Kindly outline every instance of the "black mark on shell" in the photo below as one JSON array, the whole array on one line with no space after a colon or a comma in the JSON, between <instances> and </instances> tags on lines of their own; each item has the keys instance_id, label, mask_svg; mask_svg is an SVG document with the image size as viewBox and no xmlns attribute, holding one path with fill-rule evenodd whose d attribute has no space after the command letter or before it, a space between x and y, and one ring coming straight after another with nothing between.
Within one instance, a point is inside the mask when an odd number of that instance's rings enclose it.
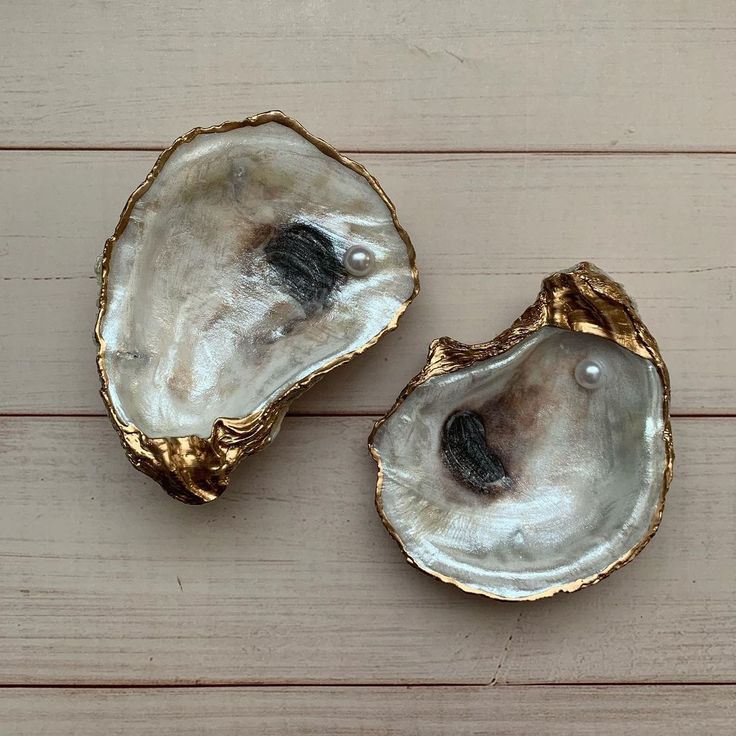
<instances>
[{"instance_id":1,"label":"black mark on shell","mask_svg":"<svg viewBox=\"0 0 736 736\"><path fill-rule=\"evenodd\" d=\"M344 281L346 274L343 264L336 254L332 243L326 235L310 225L300 223L291 225L276 232L264 248L268 263L277 273L288 293L299 302L309 314L326 305L332 292Z\"/></svg>"},{"instance_id":2,"label":"black mark on shell","mask_svg":"<svg viewBox=\"0 0 736 736\"><path fill-rule=\"evenodd\" d=\"M442 452L444 462L456 480L479 493L488 494L494 490L493 485L505 476L505 470L500 460L487 445L484 422L478 414L470 411L458 411L449 416L442 429Z\"/></svg>"}]
</instances>

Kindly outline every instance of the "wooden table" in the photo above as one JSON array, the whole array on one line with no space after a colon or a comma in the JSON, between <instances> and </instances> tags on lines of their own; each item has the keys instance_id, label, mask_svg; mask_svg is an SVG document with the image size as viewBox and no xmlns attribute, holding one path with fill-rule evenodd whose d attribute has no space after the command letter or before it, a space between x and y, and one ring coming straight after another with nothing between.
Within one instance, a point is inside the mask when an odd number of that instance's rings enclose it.
<instances>
[{"instance_id":1,"label":"wooden table","mask_svg":"<svg viewBox=\"0 0 736 736\"><path fill-rule=\"evenodd\" d=\"M295 734L561 734L735 734L736 708L736 4L728 0L673 2L638 0L453 2L312 0L281 2L125 0L0 0L0 454L0 735ZM296 403L275 445L240 469L229 492L217 503L193 509L171 500L127 463L98 397L92 338L96 293L93 264L128 195L149 171L157 152L188 128L241 117L279 107L370 168L392 198L416 245L424 289L399 330ZM625 284L660 343L672 373L677 470L662 529L639 559L597 587L533 604L497 604L442 586L407 566L373 510L374 467L364 444L373 421L423 363L429 340L445 333L465 341L487 340L507 326L533 298L544 274L589 258Z\"/></svg>"}]
</instances>

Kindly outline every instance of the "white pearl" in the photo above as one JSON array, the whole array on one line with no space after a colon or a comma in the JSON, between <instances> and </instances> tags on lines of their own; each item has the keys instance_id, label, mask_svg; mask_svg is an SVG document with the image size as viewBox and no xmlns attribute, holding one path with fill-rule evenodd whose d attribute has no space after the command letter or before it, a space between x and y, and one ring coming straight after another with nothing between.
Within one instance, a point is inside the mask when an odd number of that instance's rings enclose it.
<instances>
[{"instance_id":1,"label":"white pearl","mask_svg":"<svg viewBox=\"0 0 736 736\"><path fill-rule=\"evenodd\" d=\"M349 248L345 253L343 262L346 270L352 275L358 277L364 277L371 273L374 267L374 257L371 251L361 245L356 245Z\"/></svg>"},{"instance_id":2,"label":"white pearl","mask_svg":"<svg viewBox=\"0 0 736 736\"><path fill-rule=\"evenodd\" d=\"M574 374L575 378L579 385L586 389L592 390L598 388L602 383L604 379L604 373L603 366L597 361L590 359L584 359L577 364Z\"/></svg>"}]
</instances>

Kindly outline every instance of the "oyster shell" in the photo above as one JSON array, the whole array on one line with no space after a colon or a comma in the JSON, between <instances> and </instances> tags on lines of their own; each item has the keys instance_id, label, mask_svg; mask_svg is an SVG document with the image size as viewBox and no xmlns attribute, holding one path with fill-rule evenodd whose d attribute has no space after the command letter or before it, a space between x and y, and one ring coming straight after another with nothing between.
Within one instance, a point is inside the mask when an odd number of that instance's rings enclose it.
<instances>
[{"instance_id":1,"label":"oyster shell","mask_svg":"<svg viewBox=\"0 0 736 736\"><path fill-rule=\"evenodd\" d=\"M96 332L103 397L132 464L158 481L174 497L193 504L213 500L226 488L230 473L242 458L261 449L274 438L289 404L327 372L367 349L394 327L419 288L413 249L392 205L374 178L361 166L344 157L282 113L270 112L239 122L190 131L162 154L148 177L129 199L113 236L107 241L102 259L100 303Z\"/></svg>"},{"instance_id":2,"label":"oyster shell","mask_svg":"<svg viewBox=\"0 0 736 736\"><path fill-rule=\"evenodd\" d=\"M581 263L572 270L545 278L538 300L508 330L491 342L467 347L446 337L433 342L425 369L408 384L389 413L376 424L368 444L379 469L376 504L384 523L413 565L466 591L506 600L531 600L592 585L636 556L658 529L672 470L673 454L669 416L669 384L667 371L655 342L621 287L589 263Z\"/></svg>"}]
</instances>

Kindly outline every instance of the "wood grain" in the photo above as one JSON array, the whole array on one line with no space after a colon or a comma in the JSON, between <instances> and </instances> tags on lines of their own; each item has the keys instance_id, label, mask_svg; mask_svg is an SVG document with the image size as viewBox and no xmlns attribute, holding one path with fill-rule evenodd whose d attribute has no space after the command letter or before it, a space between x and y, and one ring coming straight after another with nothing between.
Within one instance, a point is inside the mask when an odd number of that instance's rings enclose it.
<instances>
[{"instance_id":1,"label":"wood grain","mask_svg":"<svg viewBox=\"0 0 736 736\"><path fill-rule=\"evenodd\" d=\"M644 732L649 736L690 736L697 732L713 736L732 736L736 711L736 687L680 687L616 687L384 688L244 688L100 690L70 689L0 689L0 707L4 727L15 736L100 736L150 736L184 736L257 734L261 736L354 736L377 733L386 736L457 736L539 734L547 736L628 736Z\"/></svg>"},{"instance_id":2,"label":"wood grain","mask_svg":"<svg viewBox=\"0 0 736 736\"><path fill-rule=\"evenodd\" d=\"M239 469L229 492L215 504L191 508L169 499L152 481L130 468L106 419L3 418L0 422L0 452L3 458L3 512L0 516L0 684L105 684L471 683L736 682L736 496L732 490L736 465L736 421L681 419L674 424L678 461L662 529L638 559L596 587L532 604L501 604L464 594L410 568L382 527L373 507L374 466L365 448L370 418L289 418L274 445Z\"/></svg>"},{"instance_id":3,"label":"wood grain","mask_svg":"<svg viewBox=\"0 0 736 736\"><path fill-rule=\"evenodd\" d=\"M661 346L673 377L673 411L683 413L736 413L736 382L732 379L736 353L736 251L733 246L736 218L732 195L736 186L736 156L428 155L372 155L358 157L383 181L416 245L423 290L398 329L372 351L333 374L294 406L301 413L382 413L423 364L429 342L444 333L465 341L485 341L507 327L536 296L542 276L583 259L592 259L627 287ZM54 153L7 152L0 154L0 264L0 412L101 413L92 339L97 287L91 269L106 237L111 233L127 196L145 176L156 157L154 153L75 152Z\"/></svg>"},{"instance_id":4,"label":"wood grain","mask_svg":"<svg viewBox=\"0 0 736 736\"><path fill-rule=\"evenodd\" d=\"M4 0L0 54L0 144L12 146L162 146L194 125L209 125L279 107L340 147L357 149L450 150L464 149L733 150L736 146L736 88L733 84L736 48L732 3L727 0L667 3L652 0L594 1L422 2L323 0L265 6L234 0L198 4L189 0L85 0Z\"/></svg>"},{"instance_id":5,"label":"wood grain","mask_svg":"<svg viewBox=\"0 0 736 736\"><path fill-rule=\"evenodd\" d=\"M541 734L552 736L731 735L736 730L736 296L736 85L736 26L730 0L666 3L655 0L509 0L487 1L302 0L298 3L171 0L3 0L0 21L0 500L0 735L147 736L255 733L259 736ZM128 464L98 400L92 336L97 290L92 267L128 196L149 170L158 150L188 129L273 109L282 109L369 167L393 198L417 248L423 290L400 327L375 349L333 374L296 404L274 446L239 469L231 490L214 505L191 509L171 500ZM544 274L590 258L626 285L661 346L673 376L673 411L685 416L674 422L677 462L663 527L638 559L597 587L533 604L499 604L462 594L408 567L372 508L375 471L364 445L373 420L423 364L429 340L445 333L466 341L486 340L505 328L534 297Z\"/></svg>"}]
</instances>

